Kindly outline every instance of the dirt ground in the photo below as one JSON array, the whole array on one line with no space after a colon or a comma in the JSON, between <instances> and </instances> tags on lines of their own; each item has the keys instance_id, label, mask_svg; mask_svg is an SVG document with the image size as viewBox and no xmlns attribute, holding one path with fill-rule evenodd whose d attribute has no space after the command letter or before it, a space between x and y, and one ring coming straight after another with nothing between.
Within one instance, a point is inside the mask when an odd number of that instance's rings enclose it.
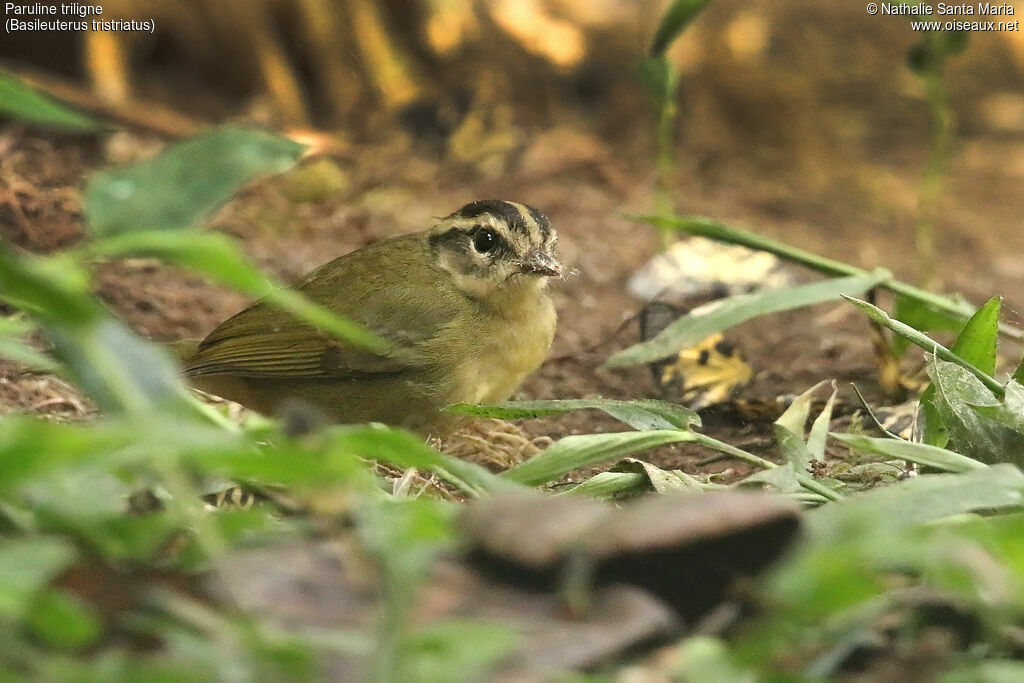
<instances>
[{"instance_id":1,"label":"dirt ground","mask_svg":"<svg viewBox=\"0 0 1024 683\"><path fill-rule=\"evenodd\" d=\"M928 157L929 110L919 85L902 61L913 37L903 24L868 20L861 10L801 10L807 3L783 3L771 13L772 41L754 60L740 57L712 39L736 21L737 4L715 4L690 41L704 46L701 59L683 65L673 198L678 212L704 215L863 267L885 266L904 279L913 279L918 188ZM330 195L303 201L292 176L262 180L218 213L211 227L237 236L258 265L290 281L326 260L389 235L421 229L470 200L493 197L524 201L545 211L559 232L562 259L575 273L552 286L560 321L550 359L521 389L518 398L657 397L657 389L647 368L610 371L598 367L611 353L638 340L637 302L625 292L626 280L658 250L654 229L631 221L626 214L650 211L654 201L653 121L638 86L625 85L632 96L613 113L567 110L543 124L517 126L508 152L487 164L453 161L396 133L393 141L356 142L334 159L336 186ZM1016 42L1001 36L973 36L967 53L951 61L948 81L958 129L937 219L940 286L979 302L995 294L1005 295L1007 321L1024 325L1024 298L1024 65ZM82 178L109 163L146 155L162 139L137 129L97 139L39 133L11 123L0 126L0 234L5 241L35 251L59 250L80 237ZM726 335L744 351L755 377L739 397L769 401L803 391L822 379L838 379L850 411L848 383L854 381L879 403L868 325L851 307L837 303L750 321ZM113 310L143 335L159 340L200 337L247 303L243 297L154 262L137 260L104 265L96 289ZM0 365L0 408L71 417L91 414L86 403L55 378L24 374ZM772 452L771 422L709 419L706 432L755 452ZM612 419L587 412L523 424L532 437L619 429ZM692 472L726 470L731 462L696 465L707 454L689 445L661 449L653 460ZM1020 350L1005 344L1006 362L1015 362Z\"/></svg>"}]
</instances>

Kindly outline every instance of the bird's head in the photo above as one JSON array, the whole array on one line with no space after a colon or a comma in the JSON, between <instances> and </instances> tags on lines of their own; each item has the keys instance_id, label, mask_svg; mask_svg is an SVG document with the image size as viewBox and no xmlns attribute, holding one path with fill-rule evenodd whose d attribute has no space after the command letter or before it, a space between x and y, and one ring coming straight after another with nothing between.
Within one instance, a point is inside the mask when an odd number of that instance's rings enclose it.
<instances>
[{"instance_id":1,"label":"bird's head","mask_svg":"<svg viewBox=\"0 0 1024 683\"><path fill-rule=\"evenodd\" d=\"M452 277L456 287L466 295L478 299L487 299L503 290L527 287L542 288L549 277L562 275L563 269L555 255L557 236L546 216L537 210L524 204L499 200L483 200L471 203L439 221L430 231L428 238L432 255L437 265Z\"/></svg>"}]
</instances>

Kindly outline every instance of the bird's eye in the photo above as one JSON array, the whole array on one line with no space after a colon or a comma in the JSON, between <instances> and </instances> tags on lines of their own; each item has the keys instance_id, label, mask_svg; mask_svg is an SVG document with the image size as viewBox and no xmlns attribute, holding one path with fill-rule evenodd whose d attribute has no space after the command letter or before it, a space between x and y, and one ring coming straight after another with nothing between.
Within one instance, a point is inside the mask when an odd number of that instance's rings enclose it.
<instances>
[{"instance_id":1,"label":"bird's eye","mask_svg":"<svg viewBox=\"0 0 1024 683\"><path fill-rule=\"evenodd\" d=\"M475 250L480 253L486 253L492 251L498 244L498 237L492 229L481 228L475 231L472 238L472 243Z\"/></svg>"}]
</instances>

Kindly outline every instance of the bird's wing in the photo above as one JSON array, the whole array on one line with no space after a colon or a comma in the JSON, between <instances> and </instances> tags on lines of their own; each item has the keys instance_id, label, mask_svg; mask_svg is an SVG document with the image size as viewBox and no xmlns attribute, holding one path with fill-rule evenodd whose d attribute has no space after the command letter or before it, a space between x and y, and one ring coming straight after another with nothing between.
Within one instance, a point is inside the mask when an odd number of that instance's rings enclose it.
<instances>
[{"instance_id":1,"label":"bird's wing","mask_svg":"<svg viewBox=\"0 0 1024 683\"><path fill-rule=\"evenodd\" d=\"M451 292L438 290L432 271L424 274L413 261L421 256L406 245L405 249L380 252L372 247L357 253L359 258L343 257L313 273L298 287L308 298L356 321L391 342L391 350L380 354L355 347L318 330L291 315L261 301L224 322L205 339L184 366L187 375L228 375L259 378L326 379L353 378L384 374L395 374L429 365L436 354L431 352L435 341L451 320L456 309Z\"/></svg>"}]
</instances>

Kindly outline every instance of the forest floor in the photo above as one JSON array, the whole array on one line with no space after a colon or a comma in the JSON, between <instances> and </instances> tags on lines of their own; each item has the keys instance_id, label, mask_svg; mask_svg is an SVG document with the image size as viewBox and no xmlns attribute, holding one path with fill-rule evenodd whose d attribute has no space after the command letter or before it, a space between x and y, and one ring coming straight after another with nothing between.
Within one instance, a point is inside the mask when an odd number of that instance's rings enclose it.
<instances>
[{"instance_id":1,"label":"forest floor","mask_svg":"<svg viewBox=\"0 0 1024 683\"><path fill-rule=\"evenodd\" d=\"M546 212L559 232L561 259L574 273L551 286L560 319L550 358L522 387L516 398L657 397L660 389L645 366L611 371L600 366L612 353L639 341L638 303L625 284L660 248L656 229L629 219L629 214L651 212L655 204L654 121L638 85L618 79L606 87L603 100L557 108L547 124L516 124L516 113L479 119L503 122L461 140L462 156L440 153L436 145L413 141L406 133L378 131L372 142L350 138L327 162L314 160L285 175L257 182L216 214L210 228L235 235L258 265L290 282L323 262L384 237L428 228L432 221L477 198L521 200ZM677 213L702 215L864 268L886 267L904 281L916 279L915 227L920 217L920 184L928 163L931 114L922 89L903 62L913 37L897 22L881 24L852 9L845 16L845 42L820 33L822 19L798 2L777 7L777 49L759 63L744 62L712 40L729 13L710 11L703 44L683 47L705 60L683 69L675 171L667 186ZM996 294L1005 296L1004 317L1011 325L1024 323L1024 230L1020 229L1024 167L1024 95L1020 93L1021 45L993 40L975 43L951 64L947 80L957 131L936 210L935 287L979 303ZM13 123L0 126L0 238L32 251L49 251L73 244L81 234L82 189L88 174L105 166L147 158L168 140L135 128L97 139L34 132ZM849 304L832 304L762 317L726 332L753 368L753 379L735 398L772 405L830 378L841 387L840 417L857 409L849 384L855 381L876 407L889 401L878 388L871 329ZM248 303L242 296L156 262L136 259L104 265L95 284L104 302L143 336L162 341L200 337ZM88 402L59 380L0 364L0 411L29 411L68 419L92 415ZM705 414L705 432L728 442L769 456L774 446L770 414L730 409ZM521 424L532 438L619 429L611 418L588 411ZM716 473L736 464L726 460L698 466L707 453L686 444L661 448L650 458L661 466ZM1004 365L1019 359L1019 349L1004 344ZM203 98L199 92L175 101L193 106ZM904 362L908 373L920 369L920 355ZM819 277L792 267L798 281Z\"/></svg>"}]
</instances>

